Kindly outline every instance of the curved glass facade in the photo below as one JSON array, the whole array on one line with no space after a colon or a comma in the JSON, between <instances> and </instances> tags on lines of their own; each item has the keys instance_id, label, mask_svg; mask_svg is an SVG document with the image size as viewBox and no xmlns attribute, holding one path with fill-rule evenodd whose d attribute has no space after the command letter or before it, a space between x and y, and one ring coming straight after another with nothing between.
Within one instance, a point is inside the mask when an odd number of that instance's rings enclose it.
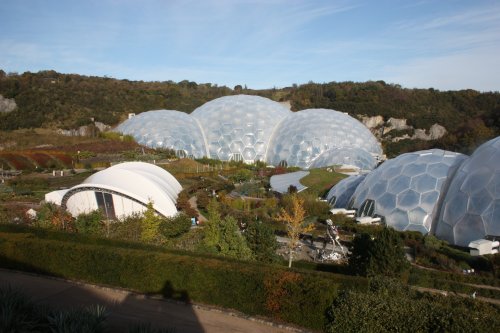
<instances>
[{"instance_id":1,"label":"curved glass facade","mask_svg":"<svg viewBox=\"0 0 500 333\"><path fill-rule=\"evenodd\" d=\"M372 215L383 216L386 224L400 231L412 230L419 231L424 234L428 233L431 229L433 221L437 216L437 204L447 179L454 174L455 170L467 157L461 154L435 149L404 154L385 162L369 174L357 188L353 196L353 208L358 209L358 214L363 211L362 206L369 200L374 200L374 209Z\"/></svg>"},{"instance_id":2,"label":"curved glass facade","mask_svg":"<svg viewBox=\"0 0 500 333\"><path fill-rule=\"evenodd\" d=\"M481 146L460 166L451 182L441 208L441 214L435 230L436 236L453 244L466 247L472 241L489 236L500 237L500 136L487 142Z\"/></svg>"},{"instance_id":3,"label":"curved glass facade","mask_svg":"<svg viewBox=\"0 0 500 333\"><path fill-rule=\"evenodd\" d=\"M126 121L117 127L115 131L133 136L138 143L155 148L169 148L175 150L180 157L189 157L200 158L205 156L224 161L236 160L251 163L257 161L266 161L274 165L285 163L289 166L296 166L306 168L317 168L337 164L353 166L362 170L372 170L376 165L378 156L382 154L381 146L369 130L362 123L342 112L324 109L311 109L295 112L290 111L278 103L263 97L244 95L235 95L222 97L206 103L189 114L177 111L163 110L144 112Z\"/></svg>"},{"instance_id":4,"label":"curved glass facade","mask_svg":"<svg viewBox=\"0 0 500 333\"><path fill-rule=\"evenodd\" d=\"M145 112L131 118L119 125L114 131L133 136L136 141L140 144L154 148L166 148L175 150L178 156L187 157L201 158L207 155L202 131L195 119L182 112L171 110L158 110Z\"/></svg>"},{"instance_id":5,"label":"curved glass facade","mask_svg":"<svg viewBox=\"0 0 500 333\"><path fill-rule=\"evenodd\" d=\"M338 165L344 166L348 168L353 167L362 171L368 171L374 169L377 164L377 162L373 156L365 150L358 148L332 148L319 155L311 164L308 168L319 168L327 166Z\"/></svg>"},{"instance_id":6,"label":"curved glass facade","mask_svg":"<svg viewBox=\"0 0 500 333\"><path fill-rule=\"evenodd\" d=\"M269 164L277 165L286 161L288 166L297 166L308 169L319 156L332 148L358 148L375 155L382 155L382 150L378 141L369 130L360 122L344 113L327 109L307 109L292 114L283 120L274 131L267 160ZM315 167L327 166L318 162ZM325 159L325 164L329 159Z\"/></svg>"},{"instance_id":7,"label":"curved glass facade","mask_svg":"<svg viewBox=\"0 0 500 333\"><path fill-rule=\"evenodd\" d=\"M330 190L327 195L326 199L332 208L348 208L349 203L352 196L358 186L364 179L366 175L354 175L341 180L334 186Z\"/></svg>"},{"instance_id":8,"label":"curved glass facade","mask_svg":"<svg viewBox=\"0 0 500 333\"><path fill-rule=\"evenodd\" d=\"M225 161L234 160L242 160L246 162L253 162L259 160L264 161L269 143L269 139L275 126L291 112L277 102L259 96L238 95L222 97L208 102L193 111L192 116L197 119L204 131L207 141L210 157Z\"/></svg>"}]
</instances>

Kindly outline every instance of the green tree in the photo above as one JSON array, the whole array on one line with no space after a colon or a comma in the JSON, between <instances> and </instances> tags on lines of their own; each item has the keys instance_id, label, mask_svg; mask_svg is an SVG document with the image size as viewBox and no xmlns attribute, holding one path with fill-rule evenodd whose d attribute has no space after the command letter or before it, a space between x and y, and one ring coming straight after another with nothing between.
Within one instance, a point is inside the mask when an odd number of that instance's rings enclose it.
<instances>
[{"instance_id":1,"label":"green tree","mask_svg":"<svg viewBox=\"0 0 500 333\"><path fill-rule=\"evenodd\" d=\"M365 276L383 275L387 276L396 277L402 276L409 268L409 264L405 256L403 242L397 231L386 226L373 237L368 234L363 233L355 237L352 243L352 253L349 259L349 267L355 274Z\"/></svg>"},{"instance_id":2,"label":"green tree","mask_svg":"<svg viewBox=\"0 0 500 333\"><path fill-rule=\"evenodd\" d=\"M142 224L143 216L139 214L135 213L126 217L121 220L114 223L109 224L109 237L116 239L133 241L137 242L141 241L142 228Z\"/></svg>"},{"instance_id":3,"label":"green tree","mask_svg":"<svg viewBox=\"0 0 500 333\"><path fill-rule=\"evenodd\" d=\"M159 231L162 236L166 238L176 238L189 231L191 227L191 218L183 213L179 213L172 217L167 217L162 220L159 227Z\"/></svg>"},{"instance_id":4,"label":"green tree","mask_svg":"<svg viewBox=\"0 0 500 333\"><path fill-rule=\"evenodd\" d=\"M245 239L241 234L238 227L237 222L234 218L228 216L224 219L220 216L218 204L215 200L212 200L208 207L208 220L205 224L204 231L204 247L211 252L225 256L248 260L253 258L252 252L248 246Z\"/></svg>"},{"instance_id":5,"label":"green tree","mask_svg":"<svg viewBox=\"0 0 500 333\"><path fill-rule=\"evenodd\" d=\"M238 171L229 177L232 181L237 182L245 182L250 180L253 176L253 172L247 169L239 169Z\"/></svg>"},{"instance_id":6,"label":"green tree","mask_svg":"<svg viewBox=\"0 0 500 333\"><path fill-rule=\"evenodd\" d=\"M162 218L156 213L153 206L153 202L148 202L146 211L143 213L143 217L141 221L141 241L148 243L154 243L159 241L160 236L159 232L159 228L162 222Z\"/></svg>"},{"instance_id":7,"label":"green tree","mask_svg":"<svg viewBox=\"0 0 500 333\"><path fill-rule=\"evenodd\" d=\"M102 227L101 223L103 218L102 219L102 214L100 210L95 210L89 213L85 213L78 215L75 221L75 227L78 233L93 235L99 235L102 231Z\"/></svg>"},{"instance_id":8,"label":"green tree","mask_svg":"<svg viewBox=\"0 0 500 333\"><path fill-rule=\"evenodd\" d=\"M279 257L276 252L279 246L275 236L274 231L268 224L262 223L260 220L255 222L249 223L249 225L245 232L245 237L247 241L249 247L253 253L257 261L272 263L277 261Z\"/></svg>"}]
</instances>

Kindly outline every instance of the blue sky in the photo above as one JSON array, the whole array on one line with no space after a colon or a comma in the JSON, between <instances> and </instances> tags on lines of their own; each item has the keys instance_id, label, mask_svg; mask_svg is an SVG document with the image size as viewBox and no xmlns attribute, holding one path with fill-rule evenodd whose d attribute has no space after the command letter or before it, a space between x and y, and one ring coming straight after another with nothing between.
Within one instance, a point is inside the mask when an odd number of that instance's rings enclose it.
<instances>
[{"instance_id":1,"label":"blue sky","mask_svg":"<svg viewBox=\"0 0 500 333\"><path fill-rule=\"evenodd\" d=\"M186 80L202 83L209 82L230 87L239 84L258 89L313 82L384 80L410 88L434 88L442 90L474 89L482 91L500 91L500 2L495 0L421 0L393 1L376 0L331 1L298 0L65 0L0 0L0 68L7 72L20 72L53 69L59 72L149 81Z\"/></svg>"}]
</instances>

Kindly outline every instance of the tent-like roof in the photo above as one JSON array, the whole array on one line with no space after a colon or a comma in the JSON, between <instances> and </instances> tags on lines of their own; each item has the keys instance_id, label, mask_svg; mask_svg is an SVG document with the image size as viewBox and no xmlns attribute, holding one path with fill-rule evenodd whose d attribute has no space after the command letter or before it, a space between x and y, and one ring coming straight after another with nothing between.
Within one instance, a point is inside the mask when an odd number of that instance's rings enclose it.
<instances>
[{"instance_id":1,"label":"tent-like roof","mask_svg":"<svg viewBox=\"0 0 500 333\"><path fill-rule=\"evenodd\" d=\"M62 201L63 205L68 200L70 196L78 192L87 189L101 189L111 191L131 198L145 205L152 201L155 210L159 213L165 216L171 216L177 213L175 205L178 193L183 189L178 181L169 173L165 170L155 165L142 162L127 162L115 165L102 171L96 173L87 178L83 183L72 188L67 192Z\"/></svg>"}]
</instances>

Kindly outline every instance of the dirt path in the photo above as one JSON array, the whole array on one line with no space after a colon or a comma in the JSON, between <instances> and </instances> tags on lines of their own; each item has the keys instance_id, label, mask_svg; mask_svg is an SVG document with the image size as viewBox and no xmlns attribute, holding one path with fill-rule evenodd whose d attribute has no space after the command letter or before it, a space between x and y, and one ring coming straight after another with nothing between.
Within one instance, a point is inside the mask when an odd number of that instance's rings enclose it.
<instances>
[{"instance_id":1,"label":"dirt path","mask_svg":"<svg viewBox=\"0 0 500 333\"><path fill-rule=\"evenodd\" d=\"M261 332L279 333L306 332L293 328L274 324L270 322L200 305L180 303L134 293L124 290L103 287L53 278L0 269L0 286L9 285L19 288L36 302L47 304L55 307L68 308L98 304L105 305L109 314L107 322L110 332L126 332L131 324L139 322L145 323L150 322L153 327L164 328L174 328L178 332L195 333L206 332L204 333Z\"/></svg>"},{"instance_id":2,"label":"dirt path","mask_svg":"<svg viewBox=\"0 0 500 333\"><path fill-rule=\"evenodd\" d=\"M423 292L427 292L435 294L439 294L445 296L451 295L452 296L458 296L466 298L471 298L471 295L470 295L448 291L444 291L442 290L424 287L414 286L410 287L414 289ZM475 299L478 300L494 304L500 305L500 300L478 296L476 296Z\"/></svg>"},{"instance_id":3,"label":"dirt path","mask_svg":"<svg viewBox=\"0 0 500 333\"><path fill-rule=\"evenodd\" d=\"M207 220L199 211L197 205L197 198L195 195L188 200L189 204L190 202L191 208L195 209L198 215L198 220L202 223L206 222Z\"/></svg>"}]
</instances>

